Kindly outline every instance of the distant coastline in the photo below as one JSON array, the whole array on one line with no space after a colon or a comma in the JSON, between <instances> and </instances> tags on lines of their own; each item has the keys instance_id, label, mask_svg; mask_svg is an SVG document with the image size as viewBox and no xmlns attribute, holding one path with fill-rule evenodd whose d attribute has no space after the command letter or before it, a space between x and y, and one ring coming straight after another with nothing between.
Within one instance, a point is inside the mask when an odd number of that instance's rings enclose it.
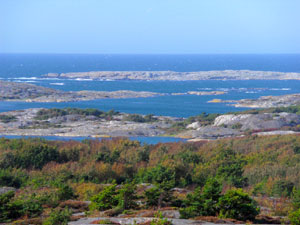
<instances>
[{"instance_id":1,"label":"distant coastline","mask_svg":"<svg viewBox=\"0 0 300 225\"><path fill-rule=\"evenodd\" d=\"M177 81L200 80L300 80L300 73L292 72L259 71L249 70L214 70L210 71L186 72L164 71L99 71L79 72L57 73L48 73L41 76L49 78L79 79L86 80L84 79L99 80L156 80L160 81L164 80L169 81Z\"/></svg>"}]
</instances>

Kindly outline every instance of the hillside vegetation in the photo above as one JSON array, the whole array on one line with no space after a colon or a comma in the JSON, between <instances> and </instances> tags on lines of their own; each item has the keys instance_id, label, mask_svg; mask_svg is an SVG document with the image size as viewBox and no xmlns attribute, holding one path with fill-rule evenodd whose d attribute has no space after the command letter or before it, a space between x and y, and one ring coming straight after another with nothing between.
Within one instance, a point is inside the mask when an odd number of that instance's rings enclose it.
<instances>
[{"instance_id":1,"label":"hillside vegetation","mask_svg":"<svg viewBox=\"0 0 300 225\"><path fill-rule=\"evenodd\" d=\"M7 186L19 189L16 194L8 193L5 199L1 201L14 205L13 209L2 207L0 211L14 210L4 216L0 217L1 221L7 221L24 216L34 217L47 212L46 208L56 208L62 202L69 199L78 200L93 200L92 210L105 210L114 206L122 210L170 206L181 208L181 214L183 218L199 216L220 216L244 220L232 211L228 212L220 211L224 204L229 204L231 196L236 196L249 204L248 208L252 213L250 217L244 218L253 220L259 211L255 202L249 196L259 199L273 196L282 199L286 199L287 208L281 210L281 214L287 215L292 208L288 202L300 188L300 136L294 135L263 137L251 136L247 137L208 142L188 143L174 143L151 145L142 145L138 142L125 139L72 141L47 141L40 139L0 139L0 186ZM174 194L175 188L184 188L187 192L196 191L188 195L184 194ZM151 189L141 189L141 183L148 183L154 185ZM110 207L102 206L103 198L111 199ZM137 206L136 199L141 199L144 204ZM212 211L206 211L207 205L216 209ZM210 194L219 189L218 196ZM133 196L137 187L139 196ZM120 200L127 196L125 203ZM113 184L113 186L105 186L101 184ZM268 212L273 216L277 212ZM35 206L27 203L36 202ZM43 205L44 210L39 208Z\"/></svg>"}]
</instances>

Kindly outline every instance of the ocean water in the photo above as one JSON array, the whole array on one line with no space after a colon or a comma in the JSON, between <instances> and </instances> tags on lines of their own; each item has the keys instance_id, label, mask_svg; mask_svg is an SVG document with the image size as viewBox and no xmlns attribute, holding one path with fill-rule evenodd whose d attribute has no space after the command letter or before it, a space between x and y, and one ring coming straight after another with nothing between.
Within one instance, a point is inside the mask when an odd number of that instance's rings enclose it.
<instances>
[{"instance_id":1,"label":"ocean water","mask_svg":"<svg viewBox=\"0 0 300 225\"><path fill-rule=\"evenodd\" d=\"M236 108L230 105L221 103L207 103L207 101L217 98L227 100L231 99L256 98L266 95L279 95L295 93L300 93L300 81L279 81L275 80L269 81L258 80L242 81L224 81L218 80L196 81L97 81L41 78L41 75L52 72L74 72L100 70L110 70L114 71L121 70L127 71L134 70L158 70L191 71L222 70L228 69L237 70L241 69L288 72L300 72L300 55L47 55L25 54L0 54L0 79L18 82L26 82L47 87L68 91L88 90L107 91L125 90L158 92L167 94L164 96L145 98L119 99L104 99L89 101L62 103L36 103L14 102L0 102L0 112L37 107L66 107L97 108L103 110L113 109L122 112L160 115L182 117L187 117L199 114L203 112L212 113L223 113L231 111L245 110L241 108ZM174 96L170 93L184 93L190 91L226 91L227 94L215 96L206 96L184 95Z\"/></svg>"},{"instance_id":2,"label":"ocean water","mask_svg":"<svg viewBox=\"0 0 300 225\"><path fill-rule=\"evenodd\" d=\"M21 138L27 138L25 139L32 138L40 138L48 140L53 140L66 141L73 140L78 141L82 141L87 139L90 140L90 139L95 140L110 139L112 138L101 138L81 137L70 137L50 136L26 136L8 135L0 135L0 138L6 138L10 139ZM154 136L150 137L144 137L140 136L142 137L129 137L129 139L134 141L138 141L143 144L156 144L160 143L179 142L186 142L186 139L179 138L173 137Z\"/></svg>"}]
</instances>

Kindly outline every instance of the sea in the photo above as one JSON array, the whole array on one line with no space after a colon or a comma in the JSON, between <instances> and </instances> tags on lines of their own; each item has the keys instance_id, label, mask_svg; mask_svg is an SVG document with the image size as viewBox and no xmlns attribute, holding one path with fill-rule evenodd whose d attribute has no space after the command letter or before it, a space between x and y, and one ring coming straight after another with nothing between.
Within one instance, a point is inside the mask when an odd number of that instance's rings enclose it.
<instances>
[{"instance_id":1,"label":"sea","mask_svg":"<svg viewBox=\"0 0 300 225\"><path fill-rule=\"evenodd\" d=\"M43 107L47 108L56 107L61 108L66 107L95 108L105 111L113 109L117 111L128 113L150 114L185 118L203 113L222 113L245 110L245 108L236 108L227 103L207 103L214 98L225 100L252 99L268 95L280 95L296 93L300 93L300 81L294 80L247 80L243 81L233 80L174 81L136 81L128 80L116 81L112 80L96 81L85 79L72 79L43 78L42 74L53 73L98 71L176 71L180 72L222 70L247 70L293 72L300 72L300 54L253 54L195 55L144 55L70 54L0 54L0 80L29 83L66 91L92 90L101 91L131 90L136 91L147 91L165 93L165 96L145 98L115 99L105 99L65 103L37 103L15 102L0 102L0 112L30 108L38 108ZM184 93L189 91L226 91L225 95L211 96L181 95L169 95L173 93Z\"/></svg>"}]
</instances>

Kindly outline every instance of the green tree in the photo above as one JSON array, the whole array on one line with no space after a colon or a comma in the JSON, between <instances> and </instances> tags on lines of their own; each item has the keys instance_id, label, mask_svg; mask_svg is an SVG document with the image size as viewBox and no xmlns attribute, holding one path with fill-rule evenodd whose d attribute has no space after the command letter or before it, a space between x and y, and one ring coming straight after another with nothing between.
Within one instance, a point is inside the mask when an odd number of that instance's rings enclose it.
<instances>
[{"instance_id":1,"label":"green tree","mask_svg":"<svg viewBox=\"0 0 300 225\"><path fill-rule=\"evenodd\" d=\"M220 217L227 218L231 218L244 221L248 220L253 221L258 214L259 214L260 210L257 206L257 204L254 200L250 198L250 196L241 189L235 189L227 191L221 198L220 198L217 206L219 207L220 211Z\"/></svg>"},{"instance_id":2,"label":"green tree","mask_svg":"<svg viewBox=\"0 0 300 225\"><path fill-rule=\"evenodd\" d=\"M218 213L218 209L217 204L221 196L222 186L220 182L215 179L208 179L202 191L201 192L201 188L197 188L192 194L188 194L186 199L184 203L185 203L186 208L181 208L180 213L182 218L190 218L198 216L214 216Z\"/></svg>"},{"instance_id":3,"label":"green tree","mask_svg":"<svg viewBox=\"0 0 300 225\"><path fill-rule=\"evenodd\" d=\"M153 187L151 188L150 188L144 192L144 193L146 200L146 205L149 207L157 206L158 205L158 201L160 196L160 191L158 187Z\"/></svg>"},{"instance_id":4,"label":"green tree","mask_svg":"<svg viewBox=\"0 0 300 225\"><path fill-rule=\"evenodd\" d=\"M291 223L291 225L300 225L300 209L293 211L289 213L288 217Z\"/></svg>"},{"instance_id":5,"label":"green tree","mask_svg":"<svg viewBox=\"0 0 300 225\"><path fill-rule=\"evenodd\" d=\"M95 210L93 209L100 210L104 210L111 209L118 205L118 201L116 189L116 184L111 184L113 185L106 186L99 194L92 197L91 199L92 203L90 205L90 209Z\"/></svg>"},{"instance_id":6,"label":"green tree","mask_svg":"<svg viewBox=\"0 0 300 225\"><path fill-rule=\"evenodd\" d=\"M118 202L118 206L122 208L124 210L136 208L137 205L135 201L137 199L136 192L136 185L133 183L127 183L129 184L124 184L120 190L118 190L118 196L117 194Z\"/></svg>"},{"instance_id":7,"label":"green tree","mask_svg":"<svg viewBox=\"0 0 300 225\"><path fill-rule=\"evenodd\" d=\"M72 212L67 208L66 208L62 210L58 209L54 210L50 213L50 215L43 223L43 225L67 225L70 220L70 219Z\"/></svg>"},{"instance_id":8,"label":"green tree","mask_svg":"<svg viewBox=\"0 0 300 225\"><path fill-rule=\"evenodd\" d=\"M294 183L288 181L280 180L276 182L275 183L273 187L272 193L273 195L281 197L282 196L287 197L291 196L294 187Z\"/></svg>"},{"instance_id":9,"label":"green tree","mask_svg":"<svg viewBox=\"0 0 300 225\"><path fill-rule=\"evenodd\" d=\"M292 194L292 205L294 210L300 209L300 189L296 189L294 186Z\"/></svg>"},{"instance_id":10,"label":"green tree","mask_svg":"<svg viewBox=\"0 0 300 225\"><path fill-rule=\"evenodd\" d=\"M243 176L243 171L244 173L243 167L246 163L247 162L239 157L235 152L230 149L225 149L221 148L220 152L217 158L217 160L221 162L217 170L217 176L235 187L242 187L247 186L248 182L247 178Z\"/></svg>"},{"instance_id":11,"label":"green tree","mask_svg":"<svg viewBox=\"0 0 300 225\"><path fill-rule=\"evenodd\" d=\"M73 189L67 184L61 184L59 187L58 192L57 190L57 195L59 200L67 200L78 197L74 194L74 193Z\"/></svg>"}]
</instances>

